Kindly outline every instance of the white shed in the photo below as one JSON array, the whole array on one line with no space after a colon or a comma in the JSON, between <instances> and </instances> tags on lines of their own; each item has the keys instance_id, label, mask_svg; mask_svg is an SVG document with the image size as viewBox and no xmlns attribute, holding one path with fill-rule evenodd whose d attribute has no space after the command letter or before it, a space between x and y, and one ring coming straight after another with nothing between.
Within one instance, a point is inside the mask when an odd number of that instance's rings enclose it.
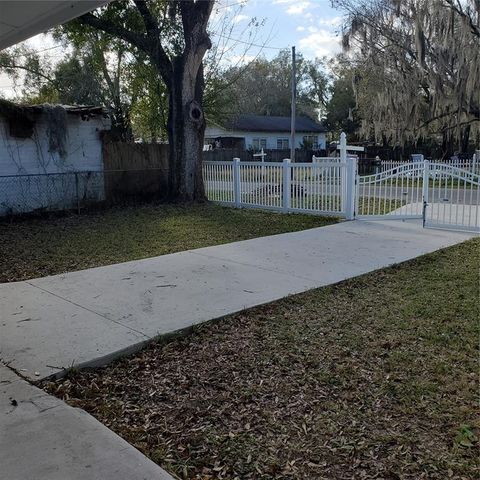
<instances>
[{"instance_id":1,"label":"white shed","mask_svg":"<svg viewBox=\"0 0 480 480\"><path fill-rule=\"evenodd\" d=\"M110 129L110 120L103 107L44 105L23 106L0 100L0 214L27 212L40 209L56 210L74 207L81 200L97 201L104 199L103 180L102 132Z\"/></svg>"}]
</instances>

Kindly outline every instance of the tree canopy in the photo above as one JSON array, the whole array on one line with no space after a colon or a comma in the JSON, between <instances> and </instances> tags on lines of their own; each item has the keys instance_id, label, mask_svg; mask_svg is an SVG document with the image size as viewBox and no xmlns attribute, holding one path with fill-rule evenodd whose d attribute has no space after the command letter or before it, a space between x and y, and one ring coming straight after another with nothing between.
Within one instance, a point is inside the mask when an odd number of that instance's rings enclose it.
<instances>
[{"instance_id":1,"label":"tree canopy","mask_svg":"<svg viewBox=\"0 0 480 480\"><path fill-rule=\"evenodd\" d=\"M248 64L226 69L221 79L217 93L223 97L223 111L217 111L218 116L240 113L264 115L275 115L286 116L290 115L291 103L292 66L290 50L286 49L280 51L273 59L268 60L264 57L259 57ZM299 54L296 62L297 74L297 114L309 116L313 119L318 119L325 109L327 95L328 79L325 69L324 61L320 59L308 60Z\"/></svg>"},{"instance_id":2,"label":"tree canopy","mask_svg":"<svg viewBox=\"0 0 480 480\"><path fill-rule=\"evenodd\" d=\"M119 0L54 30L55 39L64 46L65 57L56 62L22 45L0 53L0 70L23 82L22 100L33 102L100 104L110 109L115 133L122 140L173 141L174 118L186 120L185 113L199 114L199 119L187 119L188 126L196 125L195 149L200 149L205 118L219 123L237 113L289 116L291 107L291 50L281 50L270 60L259 54L247 62L247 52L264 25L262 20L253 18L238 31L234 19L240 10L216 11L212 21L213 1ZM419 142L441 145L443 155L466 149L480 139L480 3L476 0L332 0L345 16L343 31L344 53L328 64L325 59L307 59L299 52L297 59L297 113L317 120L321 118L335 137L343 130L356 140L367 139L394 146L415 145ZM185 128L178 123L180 138ZM230 39L241 37L238 45ZM238 56L240 44L245 48ZM180 141L177 150L183 152Z\"/></svg>"},{"instance_id":3,"label":"tree canopy","mask_svg":"<svg viewBox=\"0 0 480 480\"><path fill-rule=\"evenodd\" d=\"M351 139L357 140L357 132L360 125L359 110L357 106L353 85L353 80L355 76L355 72L350 68L348 62L345 62L344 57L340 55L335 61L331 62L330 66L333 78L330 83L328 93L328 100L326 104L326 116L325 125L330 133L337 138L341 132L347 133Z\"/></svg>"},{"instance_id":4,"label":"tree canopy","mask_svg":"<svg viewBox=\"0 0 480 480\"><path fill-rule=\"evenodd\" d=\"M401 144L438 134L442 139L446 150L454 148L465 149L471 136L479 136L480 126L480 3L476 0L335 0L334 4L348 14L343 41L345 49L349 51L352 65L355 69L354 84L359 109L363 112L361 133L395 144Z\"/></svg>"}]
</instances>

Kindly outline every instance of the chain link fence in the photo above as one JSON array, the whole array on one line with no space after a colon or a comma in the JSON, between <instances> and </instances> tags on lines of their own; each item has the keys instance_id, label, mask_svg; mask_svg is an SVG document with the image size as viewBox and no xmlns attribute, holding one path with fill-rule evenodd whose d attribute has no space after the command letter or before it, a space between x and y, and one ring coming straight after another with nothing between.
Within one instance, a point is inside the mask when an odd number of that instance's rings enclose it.
<instances>
[{"instance_id":1,"label":"chain link fence","mask_svg":"<svg viewBox=\"0 0 480 480\"><path fill-rule=\"evenodd\" d=\"M148 201L165 199L167 194L167 172L163 169L147 169L141 170L83 171L59 173L32 174L0 176L0 216L71 210L78 211L96 206L121 204L131 201Z\"/></svg>"}]
</instances>

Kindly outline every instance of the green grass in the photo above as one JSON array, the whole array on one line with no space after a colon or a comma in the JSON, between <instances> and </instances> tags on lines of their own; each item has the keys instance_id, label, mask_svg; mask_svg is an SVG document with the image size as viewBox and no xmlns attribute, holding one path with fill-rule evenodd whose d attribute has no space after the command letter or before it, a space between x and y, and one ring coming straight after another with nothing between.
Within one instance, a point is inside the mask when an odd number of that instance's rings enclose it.
<instances>
[{"instance_id":1,"label":"green grass","mask_svg":"<svg viewBox=\"0 0 480 480\"><path fill-rule=\"evenodd\" d=\"M79 215L18 220L13 222L4 221L0 223L0 282L14 281L132 260L274 234L296 231L336 223L335 219L293 214L289 215L261 211L241 210L208 204L187 206L151 205L118 208Z\"/></svg>"},{"instance_id":2,"label":"green grass","mask_svg":"<svg viewBox=\"0 0 480 480\"><path fill-rule=\"evenodd\" d=\"M357 207L357 215L384 215L394 211L409 203L407 200L401 199L386 199L370 197L360 197Z\"/></svg>"},{"instance_id":3,"label":"green grass","mask_svg":"<svg viewBox=\"0 0 480 480\"><path fill-rule=\"evenodd\" d=\"M290 203L290 208L306 209L310 209L314 211L327 211L334 212L341 211L342 205L340 196L336 195L307 195L300 192L293 191ZM357 207L357 215L385 215L409 203L407 199L389 199L369 197L360 197ZM282 193L276 193L267 188L260 188L250 194L242 194L242 202L253 204L272 205L280 209L282 204ZM233 201L231 192L219 190L213 190L208 193L210 201L218 202Z\"/></svg>"},{"instance_id":4,"label":"green grass","mask_svg":"<svg viewBox=\"0 0 480 480\"><path fill-rule=\"evenodd\" d=\"M79 372L61 381L45 385L47 390L88 411L167 470L184 479L329 479L475 479L479 473L478 359L480 238L469 242L403 264L246 311L199 327L191 335L152 345L139 353L97 371Z\"/></svg>"}]
</instances>

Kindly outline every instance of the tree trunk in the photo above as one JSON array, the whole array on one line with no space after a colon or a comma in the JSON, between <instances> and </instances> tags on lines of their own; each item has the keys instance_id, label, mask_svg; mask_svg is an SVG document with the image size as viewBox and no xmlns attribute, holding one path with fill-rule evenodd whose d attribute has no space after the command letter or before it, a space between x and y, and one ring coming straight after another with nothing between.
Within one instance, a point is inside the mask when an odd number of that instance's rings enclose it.
<instances>
[{"instance_id":1,"label":"tree trunk","mask_svg":"<svg viewBox=\"0 0 480 480\"><path fill-rule=\"evenodd\" d=\"M133 0L134 5L144 23L145 33L141 33L134 29L126 29L122 22L118 23L108 18L98 17L89 12L78 19L82 23L103 31L128 43L149 56L167 87L169 95L169 113L167 125L170 150L169 200L181 202L204 201L205 197L202 175L202 157L205 122L203 106L204 79L202 61L206 52L212 45L207 29L208 22L215 0L185 0L169 3L169 17L175 20L177 13L182 26L185 45L182 53L171 58L162 46L161 39L163 24L152 12L146 0Z\"/></svg>"},{"instance_id":2,"label":"tree trunk","mask_svg":"<svg viewBox=\"0 0 480 480\"><path fill-rule=\"evenodd\" d=\"M206 199L204 189L202 173L202 155L206 123L202 105L204 88L203 67L199 68L196 77L192 79L189 75L190 66L185 62L183 57L177 57L173 63L173 75L169 98L169 107L168 132L170 147L169 165L170 171L169 194L170 199L180 202L202 201Z\"/></svg>"},{"instance_id":3,"label":"tree trunk","mask_svg":"<svg viewBox=\"0 0 480 480\"><path fill-rule=\"evenodd\" d=\"M471 126L470 125L466 125L461 133L460 150L461 153L468 153L469 149L469 145L470 135Z\"/></svg>"},{"instance_id":4,"label":"tree trunk","mask_svg":"<svg viewBox=\"0 0 480 480\"><path fill-rule=\"evenodd\" d=\"M117 105L113 108L112 117L111 135L119 141L128 142L133 142L134 138L130 120L128 112L124 111L123 107Z\"/></svg>"}]
</instances>

